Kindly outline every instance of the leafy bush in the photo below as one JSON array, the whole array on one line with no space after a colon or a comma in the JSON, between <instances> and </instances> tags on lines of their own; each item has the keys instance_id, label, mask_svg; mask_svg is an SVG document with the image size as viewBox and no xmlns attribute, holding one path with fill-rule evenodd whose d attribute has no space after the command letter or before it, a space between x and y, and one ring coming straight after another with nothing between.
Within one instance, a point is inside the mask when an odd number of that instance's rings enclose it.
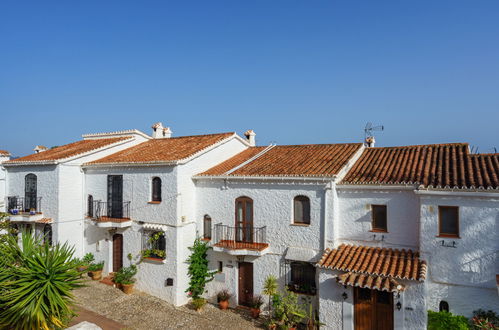
<instances>
[{"instance_id":1,"label":"leafy bush","mask_svg":"<svg viewBox=\"0 0 499 330\"><path fill-rule=\"evenodd\" d=\"M154 258L165 259L166 257L166 253L164 250L154 249L144 249L146 250L142 250L141 255L142 253L142 257L147 258Z\"/></svg>"},{"instance_id":2,"label":"leafy bush","mask_svg":"<svg viewBox=\"0 0 499 330\"><path fill-rule=\"evenodd\" d=\"M482 309L480 309L473 311L472 324L474 327L475 325L475 321L483 323L485 320L486 322L485 323L490 323L489 328L483 328L486 329L499 329L499 315L493 311L491 310L486 311Z\"/></svg>"},{"instance_id":3,"label":"leafy bush","mask_svg":"<svg viewBox=\"0 0 499 330\"><path fill-rule=\"evenodd\" d=\"M287 290L283 297L279 294L274 294L272 302L273 310L272 323L289 328L294 327L299 323L306 317L306 313L298 302L298 296L294 293Z\"/></svg>"},{"instance_id":4,"label":"leafy bush","mask_svg":"<svg viewBox=\"0 0 499 330\"><path fill-rule=\"evenodd\" d=\"M127 285L132 284L136 281L134 277L137 273L137 266L132 264L131 266L127 267L123 267L115 274L114 278L114 282L119 284L123 284Z\"/></svg>"},{"instance_id":5,"label":"leafy bush","mask_svg":"<svg viewBox=\"0 0 499 330\"><path fill-rule=\"evenodd\" d=\"M98 271L103 271L104 261L102 261L98 263L93 263L89 265L88 270L89 271L93 272Z\"/></svg>"},{"instance_id":6,"label":"leafy bush","mask_svg":"<svg viewBox=\"0 0 499 330\"><path fill-rule=\"evenodd\" d=\"M26 232L22 232L20 246L16 237L8 235L0 246L0 329L51 329L64 327L64 323L74 314L71 308L74 302L72 290L82 285L79 272L75 270L75 263L73 257L74 249L66 243L62 245L58 243L53 246L46 244L41 240Z\"/></svg>"},{"instance_id":7,"label":"leafy bush","mask_svg":"<svg viewBox=\"0 0 499 330\"><path fill-rule=\"evenodd\" d=\"M453 315L452 313L444 311L438 312L428 311L428 330L468 330L468 320L466 317L458 315Z\"/></svg>"},{"instance_id":8,"label":"leafy bush","mask_svg":"<svg viewBox=\"0 0 499 330\"><path fill-rule=\"evenodd\" d=\"M217 271L209 271L208 267L208 263L207 254L208 246L206 242L203 242L199 237L195 239L193 246L189 248L192 252L187 261L189 265L188 270L188 276L190 277L189 286L186 291L188 295L195 299L200 297L204 292L206 283L210 282L213 278Z\"/></svg>"},{"instance_id":9,"label":"leafy bush","mask_svg":"<svg viewBox=\"0 0 499 330\"><path fill-rule=\"evenodd\" d=\"M92 253L89 253L85 254L85 255L82 260L85 265L90 265L95 259L94 260L94 255Z\"/></svg>"},{"instance_id":10,"label":"leafy bush","mask_svg":"<svg viewBox=\"0 0 499 330\"><path fill-rule=\"evenodd\" d=\"M192 304L195 309L195 310L199 310L206 304L206 300L203 298L193 298L192 303Z\"/></svg>"},{"instance_id":11,"label":"leafy bush","mask_svg":"<svg viewBox=\"0 0 499 330\"><path fill-rule=\"evenodd\" d=\"M232 296L232 294L226 289L224 289L217 293L217 300L218 302L223 301L228 301Z\"/></svg>"},{"instance_id":12,"label":"leafy bush","mask_svg":"<svg viewBox=\"0 0 499 330\"><path fill-rule=\"evenodd\" d=\"M249 303L250 307L256 309L260 309L260 308L263 304L263 297L259 295L255 295L250 298Z\"/></svg>"}]
</instances>

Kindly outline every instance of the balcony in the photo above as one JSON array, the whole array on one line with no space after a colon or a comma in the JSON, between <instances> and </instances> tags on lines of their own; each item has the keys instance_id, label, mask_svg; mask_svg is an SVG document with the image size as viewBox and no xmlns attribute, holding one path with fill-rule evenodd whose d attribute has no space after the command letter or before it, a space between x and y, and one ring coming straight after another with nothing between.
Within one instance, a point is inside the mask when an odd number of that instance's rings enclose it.
<instances>
[{"instance_id":1,"label":"balcony","mask_svg":"<svg viewBox=\"0 0 499 330\"><path fill-rule=\"evenodd\" d=\"M89 215L95 222L98 227L105 228L121 228L130 227L132 223L130 216L130 201L124 202L111 202L111 203L99 201L95 201L93 205L92 214Z\"/></svg>"},{"instance_id":2,"label":"balcony","mask_svg":"<svg viewBox=\"0 0 499 330\"><path fill-rule=\"evenodd\" d=\"M7 210L10 215L9 217L10 221L17 222L30 222L39 220L43 218L43 215L41 209L41 197L29 197L7 196Z\"/></svg>"},{"instance_id":3,"label":"balcony","mask_svg":"<svg viewBox=\"0 0 499 330\"><path fill-rule=\"evenodd\" d=\"M215 225L215 235L214 239L213 250L219 252L224 252L233 255L242 255L261 256L267 253L269 245L266 239L266 226L257 228L251 227L236 227L224 225L220 223Z\"/></svg>"}]
</instances>

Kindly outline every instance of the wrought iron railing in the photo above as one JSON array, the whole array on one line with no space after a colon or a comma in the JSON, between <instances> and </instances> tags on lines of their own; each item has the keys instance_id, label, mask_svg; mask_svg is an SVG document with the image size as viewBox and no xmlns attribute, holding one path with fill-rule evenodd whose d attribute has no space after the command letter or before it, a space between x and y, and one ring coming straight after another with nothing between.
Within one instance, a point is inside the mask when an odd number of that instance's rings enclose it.
<instances>
[{"instance_id":1,"label":"wrought iron railing","mask_svg":"<svg viewBox=\"0 0 499 330\"><path fill-rule=\"evenodd\" d=\"M102 220L103 218L126 219L130 219L130 201L124 202L110 202L94 201L91 217Z\"/></svg>"},{"instance_id":2,"label":"wrought iron railing","mask_svg":"<svg viewBox=\"0 0 499 330\"><path fill-rule=\"evenodd\" d=\"M257 228L250 226L230 226L219 223L215 225L215 236L214 245L232 249L261 249L267 247L268 243L266 239L266 226Z\"/></svg>"},{"instance_id":3,"label":"wrought iron railing","mask_svg":"<svg viewBox=\"0 0 499 330\"><path fill-rule=\"evenodd\" d=\"M41 213L41 208L42 204L41 203L42 197L29 197L7 196L7 209L9 213L14 214L29 212L32 213Z\"/></svg>"}]
</instances>

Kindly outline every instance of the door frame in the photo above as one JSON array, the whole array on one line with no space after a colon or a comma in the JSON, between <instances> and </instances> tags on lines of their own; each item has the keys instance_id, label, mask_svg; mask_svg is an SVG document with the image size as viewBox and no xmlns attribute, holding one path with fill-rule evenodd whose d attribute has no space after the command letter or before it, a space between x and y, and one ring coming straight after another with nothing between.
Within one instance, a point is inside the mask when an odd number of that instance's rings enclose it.
<instances>
[{"instance_id":1,"label":"door frame","mask_svg":"<svg viewBox=\"0 0 499 330\"><path fill-rule=\"evenodd\" d=\"M119 268L123 267L123 245L124 237L122 233L114 233L112 237L112 251L111 249L112 261L111 266L112 272L116 272L119 271ZM122 259L118 262L121 264L121 267L115 267L115 246L117 238L117 237L121 237L120 242L120 248L121 252L120 259Z\"/></svg>"},{"instance_id":2,"label":"door frame","mask_svg":"<svg viewBox=\"0 0 499 330\"><path fill-rule=\"evenodd\" d=\"M235 219L234 217L235 225L235 240L238 242L242 242L253 243L254 233L253 221L254 215L254 208L253 201L250 197L243 196L236 198L235 203ZM242 203L242 221L239 221L238 208L238 203ZM247 209L247 204L251 204L251 212L248 218Z\"/></svg>"},{"instance_id":3,"label":"door frame","mask_svg":"<svg viewBox=\"0 0 499 330\"><path fill-rule=\"evenodd\" d=\"M254 272L253 263L247 262L238 262L238 290L237 288L238 296L238 305L245 306L249 307L249 297L254 294ZM245 269L244 273L244 277L242 276L241 269Z\"/></svg>"},{"instance_id":4,"label":"door frame","mask_svg":"<svg viewBox=\"0 0 499 330\"><path fill-rule=\"evenodd\" d=\"M382 291L371 289L356 287L353 288L354 293L353 306L353 321L354 329L357 330L369 329L378 330L394 329L395 316L394 309L394 304L393 293L391 292ZM358 302L359 296L361 290L370 290L370 296L369 303L365 306L369 308L367 312L370 320L370 326L366 327L359 328L357 322L359 318L358 314L359 312L357 308L361 304ZM381 327L380 319L387 320L386 314L382 315L379 314L378 311L382 312L383 307L378 301L378 294L387 294L389 297L389 307L384 307L390 311L392 320L388 319L388 324L385 324L385 328Z\"/></svg>"}]
</instances>

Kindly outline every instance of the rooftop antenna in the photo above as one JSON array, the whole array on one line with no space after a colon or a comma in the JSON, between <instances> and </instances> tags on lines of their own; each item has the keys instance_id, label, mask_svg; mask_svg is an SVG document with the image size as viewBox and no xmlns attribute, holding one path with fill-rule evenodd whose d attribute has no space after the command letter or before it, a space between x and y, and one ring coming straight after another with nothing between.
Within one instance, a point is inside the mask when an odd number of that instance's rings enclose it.
<instances>
[{"instance_id":1,"label":"rooftop antenna","mask_svg":"<svg viewBox=\"0 0 499 330\"><path fill-rule=\"evenodd\" d=\"M364 140L367 147L374 147L375 142L374 131L383 131L385 126L381 125L375 126L370 122L368 122L365 127L364 130L365 136L365 140Z\"/></svg>"}]
</instances>

